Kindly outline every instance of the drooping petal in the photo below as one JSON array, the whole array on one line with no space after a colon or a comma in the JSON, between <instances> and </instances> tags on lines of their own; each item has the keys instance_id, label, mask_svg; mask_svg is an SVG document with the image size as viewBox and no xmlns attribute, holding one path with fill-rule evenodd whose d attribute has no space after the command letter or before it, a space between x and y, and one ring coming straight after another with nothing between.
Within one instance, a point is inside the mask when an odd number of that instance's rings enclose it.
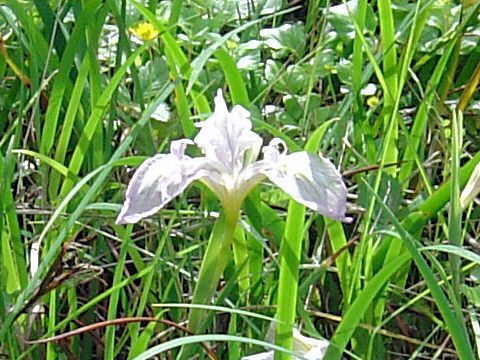
<instances>
[{"instance_id":1,"label":"drooping petal","mask_svg":"<svg viewBox=\"0 0 480 360\"><path fill-rule=\"evenodd\" d=\"M303 357L308 360L322 360L326 351L327 347L315 347L304 354Z\"/></svg>"},{"instance_id":2,"label":"drooping petal","mask_svg":"<svg viewBox=\"0 0 480 360\"><path fill-rule=\"evenodd\" d=\"M172 154L160 154L146 160L141 165L135 173L128 186L126 193L126 199L121 211L116 221L117 224L126 223L134 223L145 217L149 216L155 213L185 189L190 183L198 178L197 171L198 163L189 157L184 155L183 152L188 141L178 141L171 144Z\"/></svg>"},{"instance_id":3,"label":"drooping petal","mask_svg":"<svg viewBox=\"0 0 480 360\"><path fill-rule=\"evenodd\" d=\"M211 117L200 123L201 129L194 140L209 160L217 161L227 166L231 173L237 173L242 169L244 165L256 159L261 148L262 140L259 135L251 131L252 125L250 119L250 113L242 107L238 105L229 112L223 97L222 91L219 90L215 99L215 110Z\"/></svg>"},{"instance_id":4,"label":"drooping petal","mask_svg":"<svg viewBox=\"0 0 480 360\"><path fill-rule=\"evenodd\" d=\"M316 339L302 335L296 328L293 328L293 352L309 360L322 360L329 344L327 340ZM274 351L268 351L244 357L242 357L242 360L274 360ZM273 326L270 327L266 338L266 342L274 343L274 339L275 327L273 322Z\"/></svg>"},{"instance_id":5,"label":"drooping petal","mask_svg":"<svg viewBox=\"0 0 480 360\"><path fill-rule=\"evenodd\" d=\"M469 204L474 201L477 196L480 192L480 164L477 164L470 177L466 185L461 194L460 199L462 209L466 209Z\"/></svg>"},{"instance_id":6,"label":"drooping petal","mask_svg":"<svg viewBox=\"0 0 480 360\"><path fill-rule=\"evenodd\" d=\"M275 184L297 201L302 204L314 210L335 220L348 221L346 217L345 218L347 190L340 174L331 162L325 158L308 153L304 151L295 153L288 155L281 153L276 149L276 145L280 144L284 145L281 141L277 141L264 148L264 163L261 171Z\"/></svg>"},{"instance_id":7,"label":"drooping petal","mask_svg":"<svg viewBox=\"0 0 480 360\"><path fill-rule=\"evenodd\" d=\"M293 343L293 350L298 353L303 355L306 359L313 360L319 360L323 359L325 353L329 345L329 341L305 336L300 333L295 327L293 330L294 345Z\"/></svg>"},{"instance_id":8,"label":"drooping petal","mask_svg":"<svg viewBox=\"0 0 480 360\"><path fill-rule=\"evenodd\" d=\"M251 355L243 357L242 358L241 360L274 360L274 351L266 351L268 352L264 352Z\"/></svg>"}]
</instances>

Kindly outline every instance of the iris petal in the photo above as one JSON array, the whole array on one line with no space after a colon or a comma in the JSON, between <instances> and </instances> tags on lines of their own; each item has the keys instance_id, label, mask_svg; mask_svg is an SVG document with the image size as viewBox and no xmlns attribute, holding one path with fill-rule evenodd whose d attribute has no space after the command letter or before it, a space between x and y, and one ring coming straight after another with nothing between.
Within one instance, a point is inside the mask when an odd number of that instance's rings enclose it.
<instances>
[{"instance_id":1,"label":"iris petal","mask_svg":"<svg viewBox=\"0 0 480 360\"><path fill-rule=\"evenodd\" d=\"M277 152L272 147L268 146L265 153L265 163L261 171L274 183L298 202L322 214L337 220L348 221L345 215L347 190L339 173L331 162L325 158L310 154L304 151L295 153L288 155L284 155Z\"/></svg>"},{"instance_id":2,"label":"iris petal","mask_svg":"<svg viewBox=\"0 0 480 360\"><path fill-rule=\"evenodd\" d=\"M182 154L185 146L180 142L172 142L172 148L173 154L160 154L146 160L135 173L129 184L126 193L126 199L121 211L116 221L117 224L126 223L134 223L145 217L149 216L155 213L179 194L185 190L188 185L199 177L198 170L198 161Z\"/></svg>"},{"instance_id":3,"label":"iris petal","mask_svg":"<svg viewBox=\"0 0 480 360\"><path fill-rule=\"evenodd\" d=\"M258 155L262 142L261 136L251 131L252 125L250 119L250 113L242 107L237 105L229 113L220 89L215 99L215 110L211 117L200 123L201 129L194 140L205 155L207 159L219 162L223 164L233 173L237 173L242 169L245 164L245 157L248 156L248 161L255 160Z\"/></svg>"}]
</instances>

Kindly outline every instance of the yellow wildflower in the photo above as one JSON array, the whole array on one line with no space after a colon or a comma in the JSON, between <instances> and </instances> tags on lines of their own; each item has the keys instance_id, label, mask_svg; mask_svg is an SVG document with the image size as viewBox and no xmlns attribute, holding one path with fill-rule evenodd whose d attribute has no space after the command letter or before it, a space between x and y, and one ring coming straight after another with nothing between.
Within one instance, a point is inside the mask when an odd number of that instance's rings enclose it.
<instances>
[{"instance_id":1,"label":"yellow wildflower","mask_svg":"<svg viewBox=\"0 0 480 360\"><path fill-rule=\"evenodd\" d=\"M144 41L150 40L153 39L158 36L158 32L152 24L147 22L143 22L145 23L140 23L138 24L134 27L130 27L129 30L131 32L136 36Z\"/></svg>"}]
</instances>

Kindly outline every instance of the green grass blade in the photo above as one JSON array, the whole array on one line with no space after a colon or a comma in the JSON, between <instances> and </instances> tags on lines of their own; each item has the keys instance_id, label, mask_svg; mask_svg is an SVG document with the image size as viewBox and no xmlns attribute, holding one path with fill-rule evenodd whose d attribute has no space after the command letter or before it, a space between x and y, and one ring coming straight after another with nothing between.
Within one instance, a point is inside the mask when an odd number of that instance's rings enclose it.
<instances>
[{"instance_id":1,"label":"green grass blade","mask_svg":"<svg viewBox=\"0 0 480 360\"><path fill-rule=\"evenodd\" d=\"M287 356L294 355L297 359L306 360L304 357L296 353L275 345L262 341L238 336L214 334L210 334L208 335L203 335L187 336L169 341L163 344L155 346L136 357L132 360L145 360L150 359L156 355L160 354L169 350L186 345L192 344L196 344L209 341L234 342L246 343L264 347L270 349L289 355Z\"/></svg>"},{"instance_id":2,"label":"green grass blade","mask_svg":"<svg viewBox=\"0 0 480 360\"><path fill-rule=\"evenodd\" d=\"M219 280L227 264L230 247L232 241L237 221L238 214L232 218L227 219L223 211L217 220L213 229L205 252L192 299L192 304L207 304L213 296ZM197 333L201 329L203 322L205 313L198 309L192 309L189 315L188 327L193 333Z\"/></svg>"},{"instance_id":3,"label":"green grass blade","mask_svg":"<svg viewBox=\"0 0 480 360\"><path fill-rule=\"evenodd\" d=\"M184 1L182 0L173 0L169 19L168 24L170 33L175 34L178 21L180 17L181 11Z\"/></svg>"},{"instance_id":4,"label":"green grass blade","mask_svg":"<svg viewBox=\"0 0 480 360\"><path fill-rule=\"evenodd\" d=\"M286 349L292 349L293 343L292 330L295 324L297 296L298 288L298 277L304 230L305 207L294 200L290 200L288 209L284 236L280 248L280 269L277 302L277 311L276 318L278 322L276 330L276 344ZM286 360L290 358L287 354L276 352L275 359Z\"/></svg>"},{"instance_id":5,"label":"green grass blade","mask_svg":"<svg viewBox=\"0 0 480 360\"><path fill-rule=\"evenodd\" d=\"M392 222L395 228L403 240L404 245L407 249L409 253L426 282L429 288L437 306L445 322L447 328L451 336L456 349L461 359L473 359L475 358L463 318L458 318L453 310L452 310L445 294L438 284L434 274L424 258L417 248L416 241L405 229L390 209L384 204L382 199L377 195L369 185L365 183L370 192L376 199Z\"/></svg>"},{"instance_id":6,"label":"green grass blade","mask_svg":"<svg viewBox=\"0 0 480 360\"><path fill-rule=\"evenodd\" d=\"M26 250L22 239L21 230L17 215L13 193L10 188L14 174L10 172L13 164L13 160L12 151L8 150L3 161L3 170L0 174L3 185L3 192L2 196L3 200L3 206L2 213L5 217L6 225L6 230L8 230L8 238L9 246L12 250L12 259L15 263L15 268L10 270L14 271L19 280L18 286L22 289L24 289L28 281L28 272L26 264Z\"/></svg>"},{"instance_id":7,"label":"green grass blade","mask_svg":"<svg viewBox=\"0 0 480 360\"><path fill-rule=\"evenodd\" d=\"M86 84L89 68L89 57L87 53L84 58L73 89L71 99L68 105L62 128L58 141L58 145L56 146L55 161L60 164L64 163L71 137L74 123L80 104L81 96ZM50 198L54 199L56 197L60 183L60 172L52 172L50 176L49 185L49 192Z\"/></svg>"},{"instance_id":8,"label":"green grass blade","mask_svg":"<svg viewBox=\"0 0 480 360\"><path fill-rule=\"evenodd\" d=\"M292 330L295 324L298 288L298 284L299 268L304 235L305 207L292 199L289 203L286 220L285 231L280 248L280 269L277 302L277 310L276 317L278 321L276 332L276 344L287 349L292 349L293 343ZM324 133L333 120L320 126L306 144L305 150L311 152L315 152L318 148ZM288 355L281 353L275 353L275 359L289 359Z\"/></svg>"},{"instance_id":9,"label":"green grass blade","mask_svg":"<svg viewBox=\"0 0 480 360\"><path fill-rule=\"evenodd\" d=\"M132 225L128 225L122 232L122 244L115 268L112 286L117 286L121 283L128 249L132 240L131 237ZM115 349L115 327L111 326L106 329L105 336L105 345L104 360L114 360L117 349ZM121 288L119 288L111 294L108 306L108 313L107 320L112 320L116 318L120 293Z\"/></svg>"},{"instance_id":10,"label":"green grass blade","mask_svg":"<svg viewBox=\"0 0 480 360\"><path fill-rule=\"evenodd\" d=\"M49 3L42 0L33 0L33 3L38 11L39 14L46 29L46 33L51 34L53 33L55 18L55 14L52 10ZM56 31L54 34L54 44L56 52L59 54L59 57L63 57L63 55L66 50L66 46L68 46L64 33L61 31Z\"/></svg>"},{"instance_id":11,"label":"green grass blade","mask_svg":"<svg viewBox=\"0 0 480 360\"><path fill-rule=\"evenodd\" d=\"M451 43L443 53L435 68L427 86L425 98L420 105L411 129L410 136L413 148L411 147L407 147L402 158L403 162L399 175L399 181L404 182L410 175L414 166L414 159L413 150L417 150L422 140L426 128L429 110L432 105L432 101L434 100L434 96L443 74L450 55L455 46L455 42L453 40Z\"/></svg>"},{"instance_id":12,"label":"green grass blade","mask_svg":"<svg viewBox=\"0 0 480 360\"><path fill-rule=\"evenodd\" d=\"M55 79L49 100L49 104L45 118L45 123L42 132L42 136L40 144L40 152L45 155L49 154L54 144L58 121L59 116L62 103L69 80L69 76L74 60L75 55L83 40L84 33L88 22L94 15L101 3L90 1L87 8L75 23L76 25L70 37L64 52L57 77Z\"/></svg>"},{"instance_id":13,"label":"green grass blade","mask_svg":"<svg viewBox=\"0 0 480 360\"><path fill-rule=\"evenodd\" d=\"M11 152L14 153L23 154L37 159L49 166L58 173L76 183L81 179L79 177L69 172L68 168L58 162L54 160L49 157L37 152L29 150L20 149L16 149Z\"/></svg>"},{"instance_id":14,"label":"green grass blade","mask_svg":"<svg viewBox=\"0 0 480 360\"><path fill-rule=\"evenodd\" d=\"M393 12L390 0L384 0L377 3L379 12L380 28L380 34L383 53L383 73L385 77L385 82L390 96L384 97L384 109L383 113L384 119L384 129L390 128L389 121L395 123L391 125L392 131L385 145L386 150L385 155L385 163L396 163L398 159L398 150L396 144L398 140L398 118L394 104L396 97L397 99L398 85L397 56L395 42L395 29L393 17ZM396 167L390 167L384 171L396 177Z\"/></svg>"},{"instance_id":15,"label":"green grass blade","mask_svg":"<svg viewBox=\"0 0 480 360\"><path fill-rule=\"evenodd\" d=\"M91 200L96 194L110 172L111 166L108 165L95 170L86 177L72 189L70 198L91 178L99 173L97 178L75 209L59 232L59 233L42 259L37 272L31 279L26 287L17 298L13 307L0 330L0 340L4 339L10 328L25 304L33 295L38 284L46 275L53 263L70 230L73 226ZM173 89L174 85L170 84L160 91L158 96L145 111L142 117L134 127L131 132L120 145L112 156L110 162L117 160L126 150L131 143L138 135L142 128L147 122L159 104L164 101ZM69 198L65 198L64 202L68 204Z\"/></svg>"},{"instance_id":16,"label":"green grass blade","mask_svg":"<svg viewBox=\"0 0 480 360\"><path fill-rule=\"evenodd\" d=\"M197 57L191 64L192 71L189 77L189 82L186 91L188 93L190 92L198 78L202 70L207 62L217 49L218 49L228 40L237 34L257 24L266 20L292 12L300 8L297 6L288 9L276 12L275 14L266 16L261 19L253 20L246 23L238 27L224 35L218 40L214 42L202 51Z\"/></svg>"},{"instance_id":17,"label":"green grass blade","mask_svg":"<svg viewBox=\"0 0 480 360\"><path fill-rule=\"evenodd\" d=\"M401 257L396 259L385 266L373 277L370 280L363 290L358 295L343 316L342 320L336 329L334 334L330 341L330 344L324 356L325 359L333 360L342 358L342 354L361 320L377 295L382 290L389 280L410 258L410 256Z\"/></svg>"},{"instance_id":18,"label":"green grass blade","mask_svg":"<svg viewBox=\"0 0 480 360\"><path fill-rule=\"evenodd\" d=\"M463 123L463 112L452 110L452 125L451 162L451 169L452 173L451 178L450 207L448 223L449 239L450 244L460 247L463 243L462 226L462 211L460 201L460 177L459 173L460 163L460 153L462 149ZM453 275L453 286L455 294L460 294L461 273L460 270L460 259L456 254L451 254L450 259L452 275Z\"/></svg>"},{"instance_id":19,"label":"green grass blade","mask_svg":"<svg viewBox=\"0 0 480 360\"><path fill-rule=\"evenodd\" d=\"M223 49L219 49L214 52L214 55L218 61L225 75L227 83L228 83L233 102L236 106L238 104L248 108L250 103L247 91L243 80L241 74L238 70L235 62L233 58L229 55L227 51Z\"/></svg>"},{"instance_id":20,"label":"green grass blade","mask_svg":"<svg viewBox=\"0 0 480 360\"><path fill-rule=\"evenodd\" d=\"M477 254L469 250L464 247L455 245L440 244L438 245L432 245L419 248L419 251L438 251L445 252L449 254L453 254L475 263L475 264L480 265L480 255Z\"/></svg>"},{"instance_id":21,"label":"green grass blade","mask_svg":"<svg viewBox=\"0 0 480 360\"><path fill-rule=\"evenodd\" d=\"M115 74L97 101L95 107L85 125L81 136L73 153L69 166L69 172L76 175L78 174L80 170L86 155L93 136L97 127L101 125L101 122L111 99L113 93L119 84L127 70L137 57L145 51L149 46L151 42L147 42L136 50L125 62ZM73 183L68 178L64 183L61 190L61 196L63 197L73 188Z\"/></svg>"}]
</instances>

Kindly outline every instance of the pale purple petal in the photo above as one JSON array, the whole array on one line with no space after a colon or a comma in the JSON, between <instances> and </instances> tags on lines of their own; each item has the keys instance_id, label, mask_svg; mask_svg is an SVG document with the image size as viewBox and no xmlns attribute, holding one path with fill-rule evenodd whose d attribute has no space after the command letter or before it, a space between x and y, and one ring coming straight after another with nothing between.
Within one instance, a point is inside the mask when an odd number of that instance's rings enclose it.
<instances>
[{"instance_id":1,"label":"pale purple petal","mask_svg":"<svg viewBox=\"0 0 480 360\"><path fill-rule=\"evenodd\" d=\"M237 173L242 169L245 164L255 160L259 153L262 142L261 136L251 131L252 125L250 119L250 113L242 107L237 105L229 113L220 89L215 99L215 110L211 117L200 123L201 129L194 140L208 159L212 161L217 161L225 165L231 173Z\"/></svg>"},{"instance_id":2,"label":"pale purple petal","mask_svg":"<svg viewBox=\"0 0 480 360\"><path fill-rule=\"evenodd\" d=\"M308 153L304 151L286 155L279 153L275 146L279 144L283 144L280 140L264 148L264 164L260 171L264 174L275 184L297 201L302 204L324 215L336 220L349 221L345 216L347 190L340 174L331 162L325 158Z\"/></svg>"},{"instance_id":3,"label":"pale purple petal","mask_svg":"<svg viewBox=\"0 0 480 360\"><path fill-rule=\"evenodd\" d=\"M303 357L309 360L322 360L324 357L327 347L316 347L312 349L304 354Z\"/></svg>"},{"instance_id":4,"label":"pale purple petal","mask_svg":"<svg viewBox=\"0 0 480 360\"><path fill-rule=\"evenodd\" d=\"M176 140L171 142L170 149L170 153L180 159L182 159L187 156L184 155L187 145L192 145L195 143L190 139L179 139L181 140Z\"/></svg>"},{"instance_id":5,"label":"pale purple petal","mask_svg":"<svg viewBox=\"0 0 480 360\"><path fill-rule=\"evenodd\" d=\"M179 194L193 181L198 179L197 164L196 159L192 159L187 156L183 155L183 151L172 154L160 154L146 160L135 173L128 186L126 193L126 199L123 207L116 221L117 224L126 223L134 223L145 217L149 216L155 213ZM181 150L182 146L182 142L172 142L172 150Z\"/></svg>"},{"instance_id":6,"label":"pale purple petal","mask_svg":"<svg viewBox=\"0 0 480 360\"><path fill-rule=\"evenodd\" d=\"M226 183L228 175L228 169L221 162L215 161L210 160L205 157L196 158L197 164L197 178L214 192L223 203L224 200L229 198L229 194Z\"/></svg>"},{"instance_id":7,"label":"pale purple petal","mask_svg":"<svg viewBox=\"0 0 480 360\"><path fill-rule=\"evenodd\" d=\"M293 330L293 351L304 358L310 360L322 360L329 344L328 340L322 340L303 336L295 327ZM264 352L244 357L242 357L242 360L274 360L274 351L270 351ZM267 335L266 341L274 344L274 326L271 326ZM291 357L296 359L298 357Z\"/></svg>"},{"instance_id":8,"label":"pale purple petal","mask_svg":"<svg viewBox=\"0 0 480 360\"><path fill-rule=\"evenodd\" d=\"M323 359L325 353L329 345L329 341L326 340L313 338L302 335L295 327L293 330L294 345L293 343L293 350L298 353L303 355L306 359L313 360L319 360Z\"/></svg>"},{"instance_id":9,"label":"pale purple petal","mask_svg":"<svg viewBox=\"0 0 480 360\"><path fill-rule=\"evenodd\" d=\"M274 360L274 351L266 351L268 352L264 352L252 355L246 356L241 358L241 360Z\"/></svg>"}]
</instances>

